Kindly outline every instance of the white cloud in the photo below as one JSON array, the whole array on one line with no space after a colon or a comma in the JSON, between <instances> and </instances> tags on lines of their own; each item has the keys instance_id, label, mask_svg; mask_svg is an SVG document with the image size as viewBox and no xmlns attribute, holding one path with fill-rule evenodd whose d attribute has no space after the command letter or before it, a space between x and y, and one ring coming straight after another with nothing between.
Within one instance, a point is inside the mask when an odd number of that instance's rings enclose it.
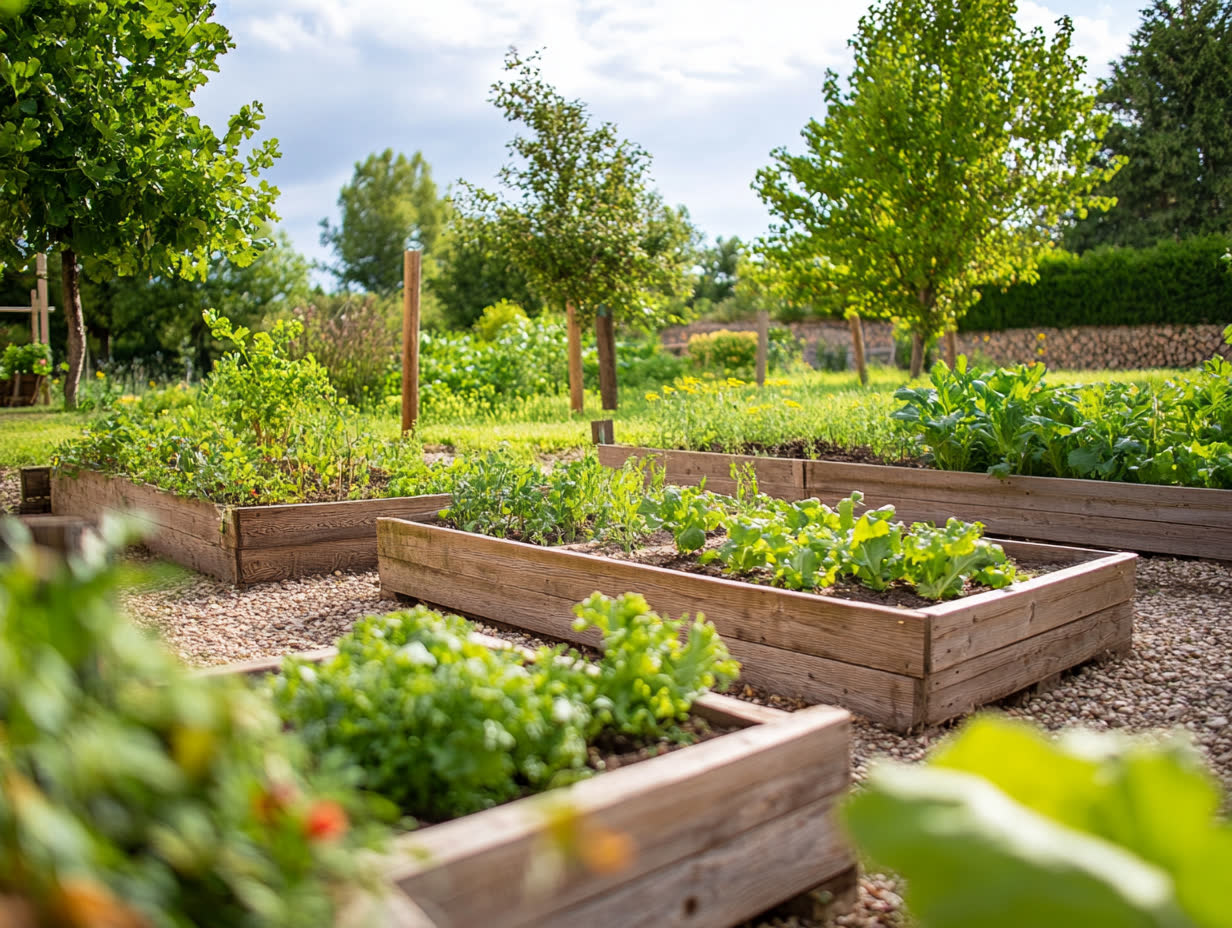
<instances>
[{"instance_id":1,"label":"white cloud","mask_svg":"<svg viewBox=\"0 0 1232 928\"><path fill-rule=\"evenodd\" d=\"M710 234L753 236L765 229L765 210L748 188L753 174L776 145L798 146L798 130L812 115L820 115L820 89L826 67L845 74L851 63L847 44L868 4L862 0L447 0L220 0L218 18L231 29L238 46L201 96L203 114L213 119L255 98L264 102L269 118L265 134L281 137L284 156L270 178L283 189L278 208L299 249L319 257L317 219L334 212L338 188L349 178L353 163L378 150L423 151L442 187L460 176L487 185L504 157L503 144L514 132L487 101L488 86L501 76L502 54L510 44L525 52L543 47L542 73L563 95L587 100L596 118L617 122L622 134L645 146L654 156L654 173L667 200L687 205L698 225ZM1055 33L1055 21L1066 11L1074 17L1074 52L1087 57L1089 75L1107 74L1107 62L1124 52L1141 0L1019 0L1019 24Z\"/></svg>"}]
</instances>

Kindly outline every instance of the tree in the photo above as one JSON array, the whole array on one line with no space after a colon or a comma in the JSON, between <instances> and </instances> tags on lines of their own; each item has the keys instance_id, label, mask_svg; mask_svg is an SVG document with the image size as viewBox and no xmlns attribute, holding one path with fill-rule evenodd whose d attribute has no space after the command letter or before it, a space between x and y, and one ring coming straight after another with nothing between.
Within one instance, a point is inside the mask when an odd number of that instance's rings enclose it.
<instances>
[{"instance_id":1,"label":"tree","mask_svg":"<svg viewBox=\"0 0 1232 928\"><path fill-rule=\"evenodd\" d=\"M1118 156L1129 161L1099 192L1117 199L1115 208L1076 223L1065 235L1066 246L1078 252L1104 244L1145 247L1166 239L1232 232L1232 2L1228 0L1154 0L1134 34L1127 54L1113 65L1112 77L1100 88L1099 106L1114 118L1095 163L1106 164Z\"/></svg>"},{"instance_id":2,"label":"tree","mask_svg":"<svg viewBox=\"0 0 1232 928\"><path fill-rule=\"evenodd\" d=\"M807 148L802 156L775 149L772 164L758 172L754 187L778 220L770 235L792 255L811 254L844 271L847 293L860 294L857 309L870 305L906 321L914 333L913 376L921 370L923 341L949 328L979 296L978 285L1032 277L1037 248L1064 212L1109 207L1111 201L1090 191L1116 169L1091 164L1109 118L1094 111L1094 98L1080 89L1083 61L1069 56L1072 25L1063 18L1051 43L1038 28L1024 35L1015 24L1013 0L889 0L863 17L852 41L855 65L843 93L835 73L829 71L823 89L825 121L810 120L802 132Z\"/></svg>"},{"instance_id":3,"label":"tree","mask_svg":"<svg viewBox=\"0 0 1232 928\"><path fill-rule=\"evenodd\" d=\"M125 364L142 364L149 372L164 375L177 371L183 375L186 362L202 375L209 370L217 345L202 314L211 307L238 325L254 327L270 316L298 305L308 298L311 288L309 262L295 250L287 234L280 231L252 263L242 267L218 253L211 258L204 280L187 280L171 275L142 278L116 278L100 282L82 278L86 330L98 341L99 357Z\"/></svg>"},{"instance_id":4,"label":"tree","mask_svg":"<svg viewBox=\"0 0 1232 928\"><path fill-rule=\"evenodd\" d=\"M215 5L207 0L186 0L177 4L130 0L32 0L21 14L0 22L0 230L0 262L21 264L41 250L62 251L62 302L68 327L66 405L74 407L85 349L78 262L96 279L145 273L204 276L213 253L224 253L241 266L253 261L263 244L255 237L259 224L272 219L277 190L265 182L251 183L278 155L276 140L265 141L241 157L241 146L254 135L263 116L257 102L231 117L221 138L189 112L193 94L217 67L217 59L233 46L228 30L211 20Z\"/></svg>"},{"instance_id":5,"label":"tree","mask_svg":"<svg viewBox=\"0 0 1232 928\"><path fill-rule=\"evenodd\" d=\"M439 196L428 164L418 150L411 158L387 148L382 154L372 154L362 163L356 163L352 180L341 189L338 199L341 223L337 228L322 218L320 243L334 251L338 263L330 269L344 289L355 287L366 292L389 294L402 286L403 253L410 248L430 253L433 249L448 219L448 202Z\"/></svg>"},{"instance_id":6,"label":"tree","mask_svg":"<svg viewBox=\"0 0 1232 928\"><path fill-rule=\"evenodd\" d=\"M571 409L579 412L583 406L580 324L594 321L600 344L601 382L604 408L615 408L615 363L610 321L618 316L642 318L667 302L663 293L684 288L688 261L666 243L679 240L675 224L658 197L648 189L649 154L620 136L610 121L592 128L584 102L566 100L539 77L536 54L524 61L510 48L504 67L515 79L493 83L491 100L510 121L525 124L531 134L516 137L506 146L514 161L503 166L497 176L505 190L503 197L466 184L468 212L490 219L503 249L548 306L565 308L568 319Z\"/></svg>"},{"instance_id":7,"label":"tree","mask_svg":"<svg viewBox=\"0 0 1232 928\"><path fill-rule=\"evenodd\" d=\"M733 295L738 277L738 268L744 252L744 245L738 237L732 236L726 239L719 235L713 245L700 247L697 264L699 269L693 289L692 298L695 306L703 301L702 307L715 306Z\"/></svg>"},{"instance_id":8,"label":"tree","mask_svg":"<svg viewBox=\"0 0 1232 928\"><path fill-rule=\"evenodd\" d=\"M436 272L431 276L425 275L425 288L438 300L441 311L448 324L456 328L469 328L481 316L483 309L504 300L518 304L532 316L541 312L542 302L532 292L524 273L512 263L500 243L499 232L492 221L482 216L470 216L454 211L440 238L435 252Z\"/></svg>"}]
</instances>

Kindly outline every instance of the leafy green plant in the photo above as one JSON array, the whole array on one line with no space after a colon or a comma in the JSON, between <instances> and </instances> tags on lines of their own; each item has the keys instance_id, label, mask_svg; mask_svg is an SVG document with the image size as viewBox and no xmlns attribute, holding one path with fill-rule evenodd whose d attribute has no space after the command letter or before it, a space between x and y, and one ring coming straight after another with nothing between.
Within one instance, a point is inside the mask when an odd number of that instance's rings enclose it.
<instances>
[{"instance_id":1,"label":"leafy green plant","mask_svg":"<svg viewBox=\"0 0 1232 928\"><path fill-rule=\"evenodd\" d=\"M718 498L704 489L704 480L702 485L686 487L668 485L645 497L639 511L645 517L647 527L652 530L665 528L672 532L677 549L683 552L693 552L703 547L708 533L717 529L723 521L723 510L717 505Z\"/></svg>"},{"instance_id":2,"label":"leafy green plant","mask_svg":"<svg viewBox=\"0 0 1232 928\"><path fill-rule=\"evenodd\" d=\"M220 359L195 396L184 390L161 391L129 408L118 408L86 428L82 437L59 446L52 462L67 469L82 468L123 475L182 495L208 499L219 503L248 504L354 498L380 493L383 480L403 494L434 492L437 485L433 471L424 463L415 439L386 443L373 438L353 410L334 390L324 369L311 356L295 359L289 349L299 330L299 322L277 322L270 332L251 333L210 312L205 315L216 337L232 343L233 350Z\"/></svg>"},{"instance_id":3,"label":"leafy green plant","mask_svg":"<svg viewBox=\"0 0 1232 928\"><path fill-rule=\"evenodd\" d=\"M238 679L194 677L118 611L112 599L119 575L102 550L92 550L66 563L24 543L11 523L4 528L9 549L0 576L0 922L17 899L32 924L175 927L206 924L289 926L332 924L336 890L363 875L356 853L384 832L368 823L376 806L354 790L352 770L315 763L297 740L284 734L268 703ZM104 530L113 545L128 540L122 533Z\"/></svg>"},{"instance_id":4,"label":"leafy green plant","mask_svg":"<svg viewBox=\"0 0 1232 928\"><path fill-rule=\"evenodd\" d=\"M1232 363L1215 356L1193 375L1150 388L1119 382L1058 387L1046 384L1043 364L986 371L971 368L961 357L952 371L942 363L933 368L928 386L900 388L894 397L904 404L891 417L912 427L925 457L944 470L983 471L1001 477L1020 474L1232 489Z\"/></svg>"},{"instance_id":5,"label":"leafy green plant","mask_svg":"<svg viewBox=\"0 0 1232 928\"><path fill-rule=\"evenodd\" d=\"M470 640L471 624L456 616L442 615L424 607L362 621L338 643L339 655L318 667L290 657L271 686L278 709L315 753L335 753L364 770L364 785L394 800L409 814L434 819L456 816L587 776L587 743L605 729L636 737L659 737L687 716L693 700L708 689L731 681L738 669L712 627L698 615L685 642L678 635L686 620L665 621L651 611L643 598L629 593L613 601L597 593L575 609L578 628L597 627L603 635L603 656L593 665L562 647L540 649L530 661L515 650L493 650Z\"/></svg>"},{"instance_id":6,"label":"leafy green plant","mask_svg":"<svg viewBox=\"0 0 1232 928\"><path fill-rule=\"evenodd\" d=\"M41 343L33 342L25 344L11 344L6 347L0 360L0 379L7 379L16 374L34 374L47 375L51 370L52 354L50 346Z\"/></svg>"},{"instance_id":7,"label":"leafy green plant","mask_svg":"<svg viewBox=\"0 0 1232 928\"><path fill-rule=\"evenodd\" d=\"M650 530L640 504L648 465L632 461L619 471L603 467L594 456L556 466L550 473L503 453L489 451L488 455L458 458L442 477L452 496L451 505L441 515L465 531L544 544L562 544L595 538L611 539L627 547Z\"/></svg>"},{"instance_id":8,"label":"leafy green plant","mask_svg":"<svg viewBox=\"0 0 1232 928\"><path fill-rule=\"evenodd\" d=\"M473 327L476 336L486 342L492 341L504 327L512 325L517 326L523 325L529 321L526 313L522 307L516 303L506 300L502 300L484 308L480 317L475 323Z\"/></svg>"},{"instance_id":9,"label":"leafy green plant","mask_svg":"<svg viewBox=\"0 0 1232 928\"><path fill-rule=\"evenodd\" d=\"M694 366L699 370L731 375L748 374L754 367L757 349L757 336L755 332L723 330L695 334L689 337L686 350Z\"/></svg>"},{"instance_id":10,"label":"leafy green plant","mask_svg":"<svg viewBox=\"0 0 1232 928\"><path fill-rule=\"evenodd\" d=\"M694 701L710 689L724 689L738 674L739 664L733 660L715 629L699 612L690 624L686 615L679 620L661 618L640 594L627 593L614 600L597 593L575 606L574 630L598 629L602 636L602 656L598 663L598 676L591 677L597 694L589 699L596 723L636 737L659 737L668 733L673 723L685 720Z\"/></svg>"},{"instance_id":11,"label":"leafy green plant","mask_svg":"<svg viewBox=\"0 0 1232 928\"><path fill-rule=\"evenodd\" d=\"M990 715L971 721L923 766L880 765L844 808L847 825L864 852L907 878L906 902L925 928L1024 928L1047 925L1063 928L1096 925L1214 928L1228 924L1224 879L1232 869L1232 826L1218 818L1219 790L1194 749L1178 737L1164 742L1073 729L1055 741L1025 725Z\"/></svg>"}]
</instances>

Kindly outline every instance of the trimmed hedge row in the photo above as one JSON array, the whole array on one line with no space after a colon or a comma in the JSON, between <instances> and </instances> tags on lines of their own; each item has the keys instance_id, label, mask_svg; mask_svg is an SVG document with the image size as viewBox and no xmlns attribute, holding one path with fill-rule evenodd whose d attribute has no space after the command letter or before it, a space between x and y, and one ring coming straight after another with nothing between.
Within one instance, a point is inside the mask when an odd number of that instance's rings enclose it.
<instances>
[{"instance_id":1,"label":"trimmed hedge row","mask_svg":"<svg viewBox=\"0 0 1232 928\"><path fill-rule=\"evenodd\" d=\"M1148 249L1104 248L1078 255L1062 252L1046 255L1039 264L1039 280L1035 285L1014 284L1003 292L989 287L980 300L960 322L961 331L995 331L1017 328L1068 327L1086 325L1214 324L1228 322L1232 316L1232 276L1222 258L1232 244L1226 236L1209 236L1159 244Z\"/></svg>"}]
</instances>

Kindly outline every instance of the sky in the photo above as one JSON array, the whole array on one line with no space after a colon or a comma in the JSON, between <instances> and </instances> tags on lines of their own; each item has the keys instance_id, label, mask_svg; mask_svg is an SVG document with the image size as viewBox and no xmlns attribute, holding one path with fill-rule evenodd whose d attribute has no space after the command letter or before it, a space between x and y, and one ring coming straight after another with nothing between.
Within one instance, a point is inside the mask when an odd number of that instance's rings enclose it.
<instances>
[{"instance_id":1,"label":"sky","mask_svg":"<svg viewBox=\"0 0 1232 928\"><path fill-rule=\"evenodd\" d=\"M321 218L337 222L337 194L366 155L389 148L408 154L422 151L442 191L461 178L494 190L496 172L507 157L505 144L517 131L487 100L491 83L501 77L504 52L511 44L524 53L542 49L541 73L564 97L585 100L594 121L608 121L651 154L653 181L668 203L684 205L706 238L737 235L747 240L765 232L769 216L749 185L776 146L800 150L799 132L809 118L822 115L820 89L828 67L845 76L852 62L847 44L867 6L854 0L437 0L219 0L215 19L229 28L237 47L219 61L220 71L196 96L196 111L218 130L241 105L260 100L266 116L260 138L277 137L283 156L265 176L281 190L277 211L297 250L314 260L329 260L319 240ZM1107 75L1109 62L1123 54L1147 0L1019 0L1018 17L1021 28L1043 27L1051 36L1056 19L1067 14L1074 22L1074 51L1087 59L1090 80Z\"/></svg>"}]
</instances>

